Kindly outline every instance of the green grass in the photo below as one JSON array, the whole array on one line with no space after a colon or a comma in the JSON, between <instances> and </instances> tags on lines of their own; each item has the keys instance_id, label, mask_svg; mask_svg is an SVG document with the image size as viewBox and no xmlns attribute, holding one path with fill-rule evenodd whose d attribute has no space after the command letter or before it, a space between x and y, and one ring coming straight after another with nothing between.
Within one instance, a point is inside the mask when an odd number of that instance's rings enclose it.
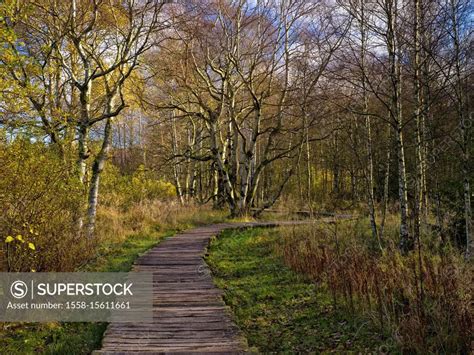
<instances>
[{"instance_id":1,"label":"green grass","mask_svg":"<svg viewBox=\"0 0 474 355\"><path fill-rule=\"evenodd\" d=\"M36 353L77 355L88 354L100 347L102 337L106 327L107 323L4 323L0 332L0 354L32 354ZM167 237L173 235L176 231L170 230L162 232L157 231L150 234L136 234L128 236L123 242L103 244L98 250L97 257L80 270L94 272L121 272L129 271L135 259L141 254L154 246Z\"/></svg>"},{"instance_id":2,"label":"green grass","mask_svg":"<svg viewBox=\"0 0 474 355\"><path fill-rule=\"evenodd\" d=\"M285 267L273 250L278 237L278 232L274 230L252 229L243 231L227 231L212 241L207 259L219 287L225 290L225 301L231 307L235 321L247 337L249 345L253 350L263 352L341 352L352 351L364 353L380 350L383 343L376 330L369 328L368 323L361 319L357 319L342 310L334 310L331 297L323 288L317 287L302 276Z\"/></svg>"},{"instance_id":3,"label":"green grass","mask_svg":"<svg viewBox=\"0 0 474 355\"><path fill-rule=\"evenodd\" d=\"M0 354L32 354L36 353L49 354L89 354L92 350L97 349L100 345L103 333L106 327L106 323L36 323L20 324L16 323L5 329L3 329L0 336L0 342L2 346L0 349Z\"/></svg>"},{"instance_id":4,"label":"green grass","mask_svg":"<svg viewBox=\"0 0 474 355\"><path fill-rule=\"evenodd\" d=\"M36 354L36 353L61 355L65 354L72 355L85 355L100 347L103 334L106 328L107 323L66 323L53 322L49 323L0 323L0 354ZM138 256L159 243L163 239L173 235L179 231L201 225L216 223L227 220L227 213L223 211L216 211L202 208L197 210L181 210L174 220L161 223L149 224L144 224L142 230L117 241L102 242L97 249L96 255L76 271L101 272L125 272L130 270L133 263Z\"/></svg>"},{"instance_id":5,"label":"green grass","mask_svg":"<svg viewBox=\"0 0 474 355\"><path fill-rule=\"evenodd\" d=\"M158 244L162 240L173 235L178 231L174 230L168 230L161 232L156 231L156 232L149 234L138 234L132 235L127 238L121 243L108 243L101 246L99 250L97 258L87 265L78 271L103 272L126 272L130 270L136 258L144 252Z\"/></svg>"}]
</instances>

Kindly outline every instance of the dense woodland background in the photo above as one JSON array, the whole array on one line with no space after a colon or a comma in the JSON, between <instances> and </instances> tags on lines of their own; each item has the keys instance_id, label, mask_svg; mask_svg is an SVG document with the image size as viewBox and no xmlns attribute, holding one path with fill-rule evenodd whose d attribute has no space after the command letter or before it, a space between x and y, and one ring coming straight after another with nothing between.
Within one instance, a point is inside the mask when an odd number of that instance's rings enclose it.
<instances>
[{"instance_id":1,"label":"dense woodland background","mask_svg":"<svg viewBox=\"0 0 474 355\"><path fill-rule=\"evenodd\" d=\"M322 270L334 294L349 297L344 284L355 282L349 295L379 304L379 313L397 325L401 342L414 329L424 329L416 348L433 332L429 325L439 323L447 335L432 346L438 350L450 342L448 348L466 351L473 317L468 303L473 291L467 276L472 269L473 237L472 211L473 143L473 3L468 0L333 0L311 1L287 0L178 1L130 0L5 0L0 2L0 223L2 269L8 271L71 271L95 258L102 244L148 228L149 221L175 222L185 213L195 218L221 210L233 218L263 217L268 213L315 217L330 213L350 215L359 224L342 226L336 234L346 240L332 245L328 238L332 231L303 230L297 239L312 236L312 242L287 243L281 254L288 265L317 279ZM381 296L378 284L360 283L370 275L380 275L378 282L386 282ZM351 252L342 259L339 251L341 245ZM350 275L336 270L353 270Z\"/></svg>"}]
</instances>

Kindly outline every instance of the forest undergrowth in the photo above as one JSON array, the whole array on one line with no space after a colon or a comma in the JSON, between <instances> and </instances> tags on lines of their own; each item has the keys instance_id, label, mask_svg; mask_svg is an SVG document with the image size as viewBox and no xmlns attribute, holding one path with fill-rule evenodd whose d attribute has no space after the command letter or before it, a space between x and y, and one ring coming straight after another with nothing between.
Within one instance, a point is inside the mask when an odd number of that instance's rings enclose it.
<instances>
[{"instance_id":1,"label":"forest undergrowth","mask_svg":"<svg viewBox=\"0 0 474 355\"><path fill-rule=\"evenodd\" d=\"M426 230L417 248L407 254L402 254L396 246L397 226L394 218L389 218L384 240L381 247L371 238L369 223L367 219L321 222L306 226L295 226L280 229L281 238L275 250L290 268L309 277L317 286L325 288L331 295L334 307L343 309L352 314L364 315L370 319L372 325L379 327L381 333L387 331L405 352L427 353L468 353L471 349L473 317L472 303L473 287L472 281L473 265L463 259L458 250L446 243L441 244Z\"/></svg>"}]
</instances>

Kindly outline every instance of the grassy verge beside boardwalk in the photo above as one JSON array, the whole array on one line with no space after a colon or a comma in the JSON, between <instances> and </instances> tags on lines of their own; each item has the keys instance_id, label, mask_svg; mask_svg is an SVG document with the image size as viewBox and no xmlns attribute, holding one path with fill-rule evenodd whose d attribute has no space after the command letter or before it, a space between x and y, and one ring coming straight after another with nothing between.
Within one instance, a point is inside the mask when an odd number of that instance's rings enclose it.
<instances>
[{"instance_id":1,"label":"grassy verge beside boardwalk","mask_svg":"<svg viewBox=\"0 0 474 355\"><path fill-rule=\"evenodd\" d=\"M285 266L275 251L279 236L278 230L266 229L252 229L241 231L226 231L219 237L213 240L209 249L207 260L213 272L217 285L225 291L225 301L231 307L235 321L247 337L250 347L259 352L311 352L354 351L364 353L389 349L393 349L393 345L384 335L380 335L377 329L371 328L365 319L355 317L341 310L334 309L330 293L323 288L318 287L308 279Z\"/></svg>"}]
</instances>

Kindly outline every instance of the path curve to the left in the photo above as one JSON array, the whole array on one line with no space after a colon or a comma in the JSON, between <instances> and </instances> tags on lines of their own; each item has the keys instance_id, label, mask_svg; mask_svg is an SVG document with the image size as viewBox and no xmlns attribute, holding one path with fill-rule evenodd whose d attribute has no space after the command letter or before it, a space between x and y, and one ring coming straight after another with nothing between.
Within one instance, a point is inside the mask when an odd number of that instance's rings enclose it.
<instances>
[{"instance_id":1,"label":"path curve to the left","mask_svg":"<svg viewBox=\"0 0 474 355\"><path fill-rule=\"evenodd\" d=\"M203 258L210 239L226 229L258 227L272 227L280 225L305 223L309 222L287 221L289 222L268 222L224 223L201 227L186 231L167 239L138 258L134 264L132 271L145 271L153 273L153 321L140 323L110 323L104 335L101 348L92 354L130 354L145 353L149 354L202 352L207 353L242 353L247 351L246 340L232 320L222 297L222 291L214 285L210 271Z\"/></svg>"}]
</instances>

